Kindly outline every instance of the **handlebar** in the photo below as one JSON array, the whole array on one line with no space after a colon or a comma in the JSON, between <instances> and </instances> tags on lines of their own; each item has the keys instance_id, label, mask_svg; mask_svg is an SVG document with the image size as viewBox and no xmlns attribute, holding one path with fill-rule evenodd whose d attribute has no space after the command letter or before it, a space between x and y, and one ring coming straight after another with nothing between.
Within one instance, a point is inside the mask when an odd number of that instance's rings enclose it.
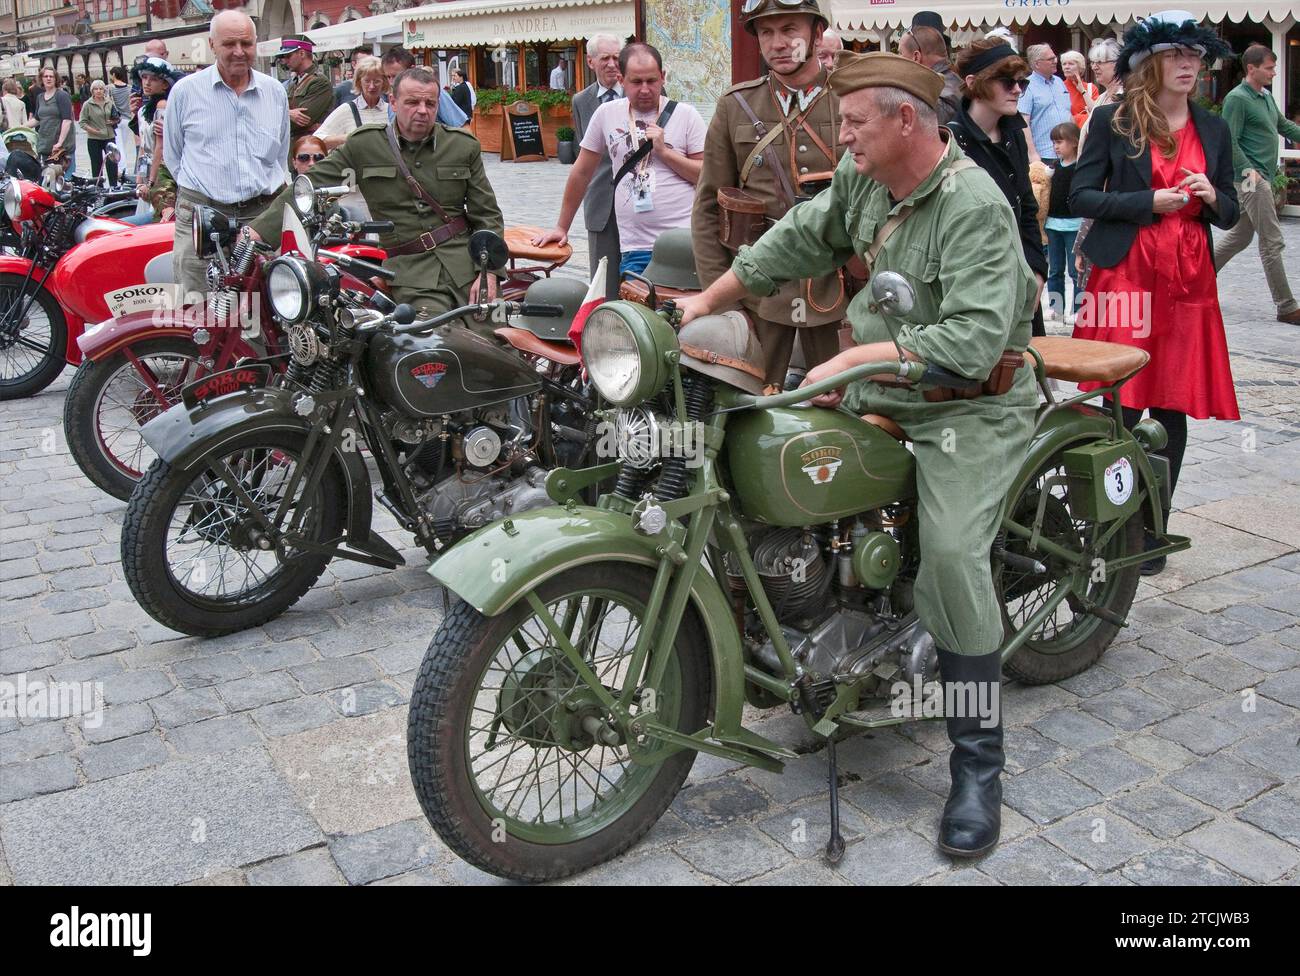
<instances>
[{"instance_id":1,"label":"handlebar","mask_svg":"<svg viewBox=\"0 0 1300 976\"><path fill-rule=\"evenodd\" d=\"M551 317L560 318L564 316L566 311L563 306L551 304L533 303L524 302L519 305L519 314L536 317Z\"/></svg>"},{"instance_id":2,"label":"handlebar","mask_svg":"<svg viewBox=\"0 0 1300 976\"><path fill-rule=\"evenodd\" d=\"M476 313L488 315L496 308L503 308L507 316L526 314L548 317L562 317L565 310L559 305L531 304L498 300L496 301L465 305L424 320L414 320L414 310L407 304L398 305L388 316L364 327L366 331L378 331L385 330L397 335L424 333L454 320Z\"/></svg>"},{"instance_id":3,"label":"handlebar","mask_svg":"<svg viewBox=\"0 0 1300 976\"><path fill-rule=\"evenodd\" d=\"M344 269L352 273L365 277L378 277L391 281L395 279L396 273L390 269L372 263L340 252L325 250L321 250L318 256L328 256Z\"/></svg>"},{"instance_id":4,"label":"handlebar","mask_svg":"<svg viewBox=\"0 0 1300 976\"><path fill-rule=\"evenodd\" d=\"M736 396L734 409L750 408L759 409L768 409L792 406L822 394L841 388L849 383L882 373L895 375L909 382L919 382L931 367L915 361L886 360L862 364L812 384L781 393L763 396L759 395L743 394ZM970 381L957 377L953 377L960 380L962 386L970 386Z\"/></svg>"}]
</instances>

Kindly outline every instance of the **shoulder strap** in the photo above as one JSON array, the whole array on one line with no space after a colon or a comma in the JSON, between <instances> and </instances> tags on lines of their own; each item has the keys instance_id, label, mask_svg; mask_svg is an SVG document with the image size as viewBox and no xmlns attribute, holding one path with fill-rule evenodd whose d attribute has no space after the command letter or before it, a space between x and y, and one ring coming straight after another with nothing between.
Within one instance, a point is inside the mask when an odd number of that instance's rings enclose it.
<instances>
[{"instance_id":1,"label":"shoulder strap","mask_svg":"<svg viewBox=\"0 0 1300 976\"><path fill-rule=\"evenodd\" d=\"M612 185L616 186L653 148L652 142L646 140L631 154L626 158L617 173L613 178ZM678 103L674 100L669 100L660 114L656 123L658 127L663 128L671 116Z\"/></svg>"},{"instance_id":2,"label":"shoulder strap","mask_svg":"<svg viewBox=\"0 0 1300 976\"><path fill-rule=\"evenodd\" d=\"M388 143L393 154L397 169L414 194L433 209L444 223L449 223L451 219L443 208L412 175L401 154L394 126L391 122L385 129Z\"/></svg>"},{"instance_id":3,"label":"shoulder strap","mask_svg":"<svg viewBox=\"0 0 1300 976\"><path fill-rule=\"evenodd\" d=\"M732 92L733 96L755 127L760 139L743 164L739 180L741 187L745 187L749 176L760 155L776 138L783 130L781 126L775 127L769 131L764 123L757 117L752 108L739 92ZM778 165L772 167L777 176L786 200L786 207L793 207L795 196L790 181L782 166Z\"/></svg>"},{"instance_id":4,"label":"shoulder strap","mask_svg":"<svg viewBox=\"0 0 1300 976\"><path fill-rule=\"evenodd\" d=\"M362 123L360 113L355 101L356 100L350 100L348 104L351 110L356 127L360 127Z\"/></svg>"},{"instance_id":5,"label":"shoulder strap","mask_svg":"<svg viewBox=\"0 0 1300 976\"><path fill-rule=\"evenodd\" d=\"M916 209L915 205L909 205L902 208L879 228L864 256L863 260L869 276L879 254L887 240ZM957 172L979 166L974 161L967 158L952 160L945 169L941 179L945 181Z\"/></svg>"}]
</instances>

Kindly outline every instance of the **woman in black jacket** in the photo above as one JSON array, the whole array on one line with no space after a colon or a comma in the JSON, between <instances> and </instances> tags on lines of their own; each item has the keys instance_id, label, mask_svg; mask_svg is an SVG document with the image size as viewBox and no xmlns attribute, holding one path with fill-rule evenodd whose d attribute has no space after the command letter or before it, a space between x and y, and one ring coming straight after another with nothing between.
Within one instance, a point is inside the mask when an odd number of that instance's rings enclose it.
<instances>
[{"instance_id":1,"label":"woman in black jacket","mask_svg":"<svg viewBox=\"0 0 1300 976\"><path fill-rule=\"evenodd\" d=\"M964 81L961 108L948 126L964 153L992 176L1007 198L1018 223L1024 256L1037 279L1040 293L1048 274L1048 265L1038 221L1038 206L1029 177L1025 124L1018 107L1019 97L1028 85L1029 65L1000 37L994 36L974 42L958 55L954 70ZM1032 329L1033 336L1045 335L1041 308L1036 308Z\"/></svg>"},{"instance_id":2,"label":"woman in black jacket","mask_svg":"<svg viewBox=\"0 0 1300 976\"><path fill-rule=\"evenodd\" d=\"M1238 217L1228 125L1191 101L1203 61L1232 53L1213 31L1157 13L1128 32L1118 65L1125 89L1122 101L1096 109L1072 185L1069 202L1074 215L1095 219L1081 250L1094 263L1074 332L1075 337L1133 345L1149 351L1151 362L1120 390L1126 425L1133 426L1145 409L1166 428L1171 496L1186 446L1188 417L1239 420L1215 276L1209 225L1230 228ZM1163 556L1142 566L1146 576L1163 570Z\"/></svg>"}]
</instances>

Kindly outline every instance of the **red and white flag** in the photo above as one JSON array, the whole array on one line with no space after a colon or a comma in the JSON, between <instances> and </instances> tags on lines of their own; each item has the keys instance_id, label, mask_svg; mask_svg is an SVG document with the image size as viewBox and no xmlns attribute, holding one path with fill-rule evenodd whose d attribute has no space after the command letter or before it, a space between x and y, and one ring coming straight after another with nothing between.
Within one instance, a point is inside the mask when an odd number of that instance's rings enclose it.
<instances>
[{"instance_id":1,"label":"red and white flag","mask_svg":"<svg viewBox=\"0 0 1300 976\"><path fill-rule=\"evenodd\" d=\"M606 300L606 280L608 257L602 257L595 270L585 297L569 329L568 336L581 356L581 339L586 320L592 311L600 304Z\"/></svg>"}]
</instances>

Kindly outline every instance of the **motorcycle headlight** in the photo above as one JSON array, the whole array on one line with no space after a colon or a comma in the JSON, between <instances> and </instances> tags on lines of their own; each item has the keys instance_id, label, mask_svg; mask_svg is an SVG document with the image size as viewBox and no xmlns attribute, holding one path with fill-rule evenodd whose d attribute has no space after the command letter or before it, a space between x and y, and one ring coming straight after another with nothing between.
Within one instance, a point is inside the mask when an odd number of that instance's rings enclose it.
<instances>
[{"instance_id":1,"label":"motorcycle headlight","mask_svg":"<svg viewBox=\"0 0 1300 976\"><path fill-rule=\"evenodd\" d=\"M304 321L313 313L320 297L328 288L328 281L320 266L292 256L277 258L270 264L267 274L267 284L269 303L275 316L290 325Z\"/></svg>"},{"instance_id":2,"label":"motorcycle headlight","mask_svg":"<svg viewBox=\"0 0 1300 976\"><path fill-rule=\"evenodd\" d=\"M12 221L18 221L21 215L22 201L22 193L17 178L11 178L5 188L3 197L5 214Z\"/></svg>"},{"instance_id":3,"label":"motorcycle headlight","mask_svg":"<svg viewBox=\"0 0 1300 976\"><path fill-rule=\"evenodd\" d=\"M624 301L615 301L601 304L586 321L582 336L582 356L592 381L605 399L618 407L639 403L661 390L668 381L670 373L668 354L678 349L676 335L662 316L644 306Z\"/></svg>"},{"instance_id":4,"label":"motorcycle headlight","mask_svg":"<svg viewBox=\"0 0 1300 976\"><path fill-rule=\"evenodd\" d=\"M294 179L292 195L293 205L299 215L305 218L312 215L316 204L315 189L309 178L304 175L300 175Z\"/></svg>"}]
</instances>

